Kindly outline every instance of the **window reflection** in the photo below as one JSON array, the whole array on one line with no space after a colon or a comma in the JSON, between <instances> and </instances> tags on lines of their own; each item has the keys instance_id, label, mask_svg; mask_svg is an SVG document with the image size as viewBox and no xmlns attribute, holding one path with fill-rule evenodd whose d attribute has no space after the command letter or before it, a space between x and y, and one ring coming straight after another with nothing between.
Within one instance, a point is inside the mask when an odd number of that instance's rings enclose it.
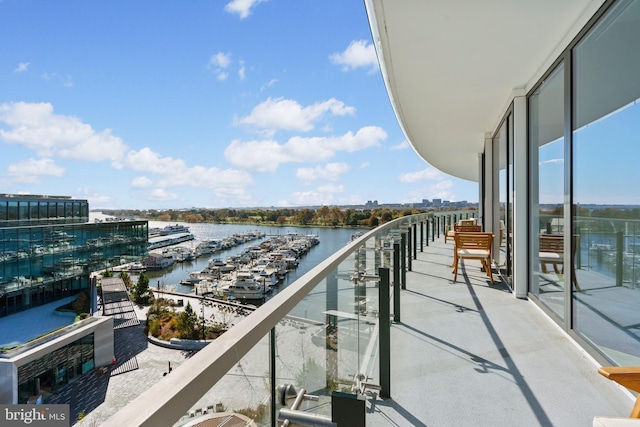
<instances>
[{"instance_id":1,"label":"window reflection","mask_svg":"<svg viewBox=\"0 0 640 427\"><path fill-rule=\"evenodd\" d=\"M563 258L564 241L549 236L562 236L564 231L563 216L563 208L565 191L564 184L564 117L564 64L560 64L529 99L529 130L532 192L531 201L531 269L532 273L531 292L537 296L560 317L564 318L565 293L564 268L557 263L544 261Z\"/></svg>"},{"instance_id":2,"label":"window reflection","mask_svg":"<svg viewBox=\"0 0 640 427\"><path fill-rule=\"evenodd\" d=\"M574 50L573 161L574 202L573 227L579 238L577 254L577 277L581 290L573 293L573 312L575 329L617 364L636 364L640 362L640 313L637 308L640 302L640 197L636 184L640 178L637 160L640 154L640 80L638 76L640 69L640 3L631 1L623 1L616 4L603 20L592 29Z\"/></svg>"}]
</instances>

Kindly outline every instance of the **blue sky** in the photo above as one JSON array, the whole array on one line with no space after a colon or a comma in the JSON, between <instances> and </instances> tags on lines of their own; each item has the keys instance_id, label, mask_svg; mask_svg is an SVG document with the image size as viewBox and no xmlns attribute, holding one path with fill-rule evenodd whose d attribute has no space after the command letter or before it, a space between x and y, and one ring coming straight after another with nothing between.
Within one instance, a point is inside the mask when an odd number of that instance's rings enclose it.
<instances>
[{"instance_id":1,"label":"blue sky","mask_svg":"<svg viewBox=\"0 0 640 427\"><path fill-rule=\"evenodd\" d=\"M0 0L0 192L73 196L88 199L92 208L157 208L286 206L360 204L370 200L410 203L432 198L477 201L477 185L442 174L419 158L405 140L392 111L377 64L363 1L325 0L142 1Z\"/></svg>"}]
</instances>

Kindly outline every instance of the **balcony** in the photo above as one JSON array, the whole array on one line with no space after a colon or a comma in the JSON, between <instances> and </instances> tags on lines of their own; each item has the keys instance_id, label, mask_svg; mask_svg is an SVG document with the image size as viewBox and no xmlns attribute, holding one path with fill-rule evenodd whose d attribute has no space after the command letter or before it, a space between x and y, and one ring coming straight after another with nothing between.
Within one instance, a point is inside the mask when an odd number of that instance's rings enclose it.
<instances>
[{"instance_id":1,"label":"balcony","mask_svg":"<svg viewBox=\"0 0 640 427\"><path fill-rule=\"evenodd\" d=\"M331 420L333 392L363 396L367 426L474 425L546 425L563 426L590 425L594 416L627 416L634 402L630 394L597 374L597 364L531 301L516 299L499 279L491 286L478 262L470 261L460 267L457 284L451 280L452 243L445 244L432 225L444 222L444 217L417 215L387 223L346 246L267 302L243 321L174 370L103 423L108 426L137 425L188 425L207 413L238 413L253 419L256 425L276 425L280 409L278 385L290 384L317 398L301 402L300 409L314 419Z\"/></svg>"}]
</instances>

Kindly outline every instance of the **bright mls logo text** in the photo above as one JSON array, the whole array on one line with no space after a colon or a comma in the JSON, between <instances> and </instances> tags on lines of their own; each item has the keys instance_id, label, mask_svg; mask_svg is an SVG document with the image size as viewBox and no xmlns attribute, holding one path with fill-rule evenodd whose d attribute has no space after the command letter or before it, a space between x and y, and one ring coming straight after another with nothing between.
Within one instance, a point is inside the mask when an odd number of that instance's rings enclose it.
<instances>
[{"instance_id":1,"label":"bright mls logo text","mask_svg":"<svg viewBox=\"0 0 640 427\"><path fill-rule=\"evenodd\" d=\"M18 425L51 426L68 426L69 405L2 405L2 414L6 423L2 423L2 425Z\"/></svg>"}]
</instances>

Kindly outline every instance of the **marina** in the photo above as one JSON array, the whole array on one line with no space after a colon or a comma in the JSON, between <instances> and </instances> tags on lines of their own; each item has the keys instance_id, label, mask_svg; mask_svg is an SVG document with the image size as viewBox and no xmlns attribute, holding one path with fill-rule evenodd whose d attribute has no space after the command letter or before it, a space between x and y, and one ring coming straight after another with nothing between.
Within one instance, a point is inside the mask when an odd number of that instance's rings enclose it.
<instances>
[{"instance_id":1,"label":"marina","mask_svg":"<svg viewBox=\"0 0 640 427\"><path fill-rule=\"evenodd\" d=\"M152 250L142 262L151 287L159 291L167 291L190 295L198 295L257 303L267 300L349 241L354 229L303 227L282 227L228 224L201 224L183 224L193 236L193 240ZM223 290L234 281L238 271L246 271L252 274L262 293L255 300L232 291L225 296ZM150 221L150 229L164 229L168 223ZM128 270L135 282L140 271Z\"/></svg>"}]
</instances>

